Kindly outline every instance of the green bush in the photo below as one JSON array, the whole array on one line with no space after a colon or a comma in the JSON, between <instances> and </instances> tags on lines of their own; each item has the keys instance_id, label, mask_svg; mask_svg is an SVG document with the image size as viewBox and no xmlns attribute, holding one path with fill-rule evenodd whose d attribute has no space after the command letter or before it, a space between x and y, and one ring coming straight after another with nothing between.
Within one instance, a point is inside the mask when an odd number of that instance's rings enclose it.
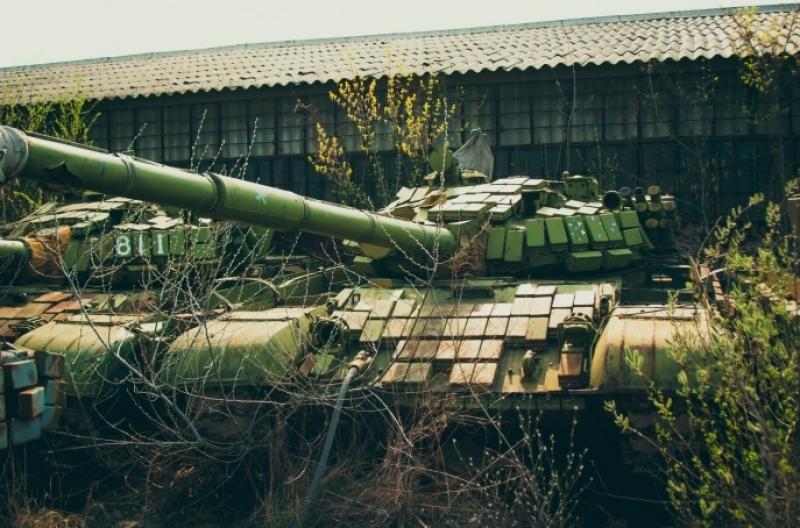
<instances>
[{"instance_id":1,"label":"green bush","mask_svg":"<svg viewBox=\"0 0 800 528\"><path fill-rule=\"evenodd\" d=\"M714 232L713 244L703 253L710 279L722 276L729 292L721 298L712 296L713 292L701 291L700 299L710 317L693 335L674 335L671 354L681 367L677 390L671 395L650 385L650 400L659 418L652 430L637 429L611 402L608 406L623 430L648 442L659 456L668 500L677 523L688 526L800 526L800 436L798 430L800 403L800 322L796 299L790 298L797 282L797 250L790 237L784 236L785 224L780 205L755 196L747 207L735 210ZM628 353L629 364L635 369L641 362L636 353Z\"/></svg>"}]
</instances>

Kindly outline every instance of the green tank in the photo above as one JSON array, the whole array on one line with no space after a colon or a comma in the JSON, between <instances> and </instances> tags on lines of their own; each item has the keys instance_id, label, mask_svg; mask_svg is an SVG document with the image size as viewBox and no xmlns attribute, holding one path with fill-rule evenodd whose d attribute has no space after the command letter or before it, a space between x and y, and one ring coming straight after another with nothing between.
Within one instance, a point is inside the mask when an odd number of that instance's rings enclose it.
<instances>
[{"instance_id":1,"label":"green tank","mask_svg":"<svg viewBox=\"0 0 800 528\"><path fill-rule=\"evenodd\" d=\"M219 392L330 381L348 383L354 378L401 406L417 404L421 392L443 405L482 409L601 410L604 401L616 398L621 408L637 409L646 398L647 382L633 372L625 358L627 349L639 351L645 371L660 389L675 388L679 369L667 352L674 332L696 332L706 314L695 302L688 266L675 256L673 235L678 223L675 200L657 187L603 192L593 177L564 175L556 181L517 176L493 180L484 173L463 167L430 174L422 187L400 189L394 202L376 213L303 197L280 189L210 173L198 174L116 154L104 153L0 127L1 170L6 180L36 180L47 186L75 188L192 211L202 217L239 222L270 230L301 231L343 240L355 253L348 265L306 273L303 284L323 281L311 296L283 294L264 299L265 292L238 288L236 302L228 302L216 317L189 325L166 344L155 364L157 379L213 403ZM51 321L18 337L14 346L53 351L49 344L65 322ZM17 242L6 242L1 250L24 260L27 249Z\"/></svg>"},{"instance_id":2,"label":"green tank","mask_svg":"<svg viewBox=\"0 0 800 528\"><path fill-rule=\"evenodd\" d=\"M301 286L305 296L312 297L321 288L330 291L324 280L336 272L307 273L318 266L318 260L302 253L303 239L275 236L274 231L235 223L218 223L177 208L168 208L124 197L105 198L93 192L73 193L62 189L62 201L47 203L18 221L0 226L0 445L0 449L37 439L43 430L57 427L62 416L81 422L71 411L92 408L91 403L119 390L121 380L129 375L130 365L142 367L142 359L152 356L156 348L186 330L188 317L212 318L241 303L240 297L257 292L262 308L276 305L278 297L290 297L293 290Z\"/></svg>"}]
</instances>

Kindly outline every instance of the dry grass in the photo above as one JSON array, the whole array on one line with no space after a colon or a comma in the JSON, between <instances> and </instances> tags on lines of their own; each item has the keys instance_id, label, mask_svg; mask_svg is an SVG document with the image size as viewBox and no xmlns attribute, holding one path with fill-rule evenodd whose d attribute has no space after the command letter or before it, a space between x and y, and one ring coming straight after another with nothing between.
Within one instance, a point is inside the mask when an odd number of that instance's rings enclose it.
<instances>
[{"instance_id":1,"label":"dry grass","mask_svg":"<svg viewBox=\"0 0 800 528\"><path fill-rule=\"evenodd\" d=\"M13 511L11 526L14 528L86 528L88 525L84 516L76 514L68 514L47 508L32 508L29 506L24 506Z\"/></svg>"}]
</instances>

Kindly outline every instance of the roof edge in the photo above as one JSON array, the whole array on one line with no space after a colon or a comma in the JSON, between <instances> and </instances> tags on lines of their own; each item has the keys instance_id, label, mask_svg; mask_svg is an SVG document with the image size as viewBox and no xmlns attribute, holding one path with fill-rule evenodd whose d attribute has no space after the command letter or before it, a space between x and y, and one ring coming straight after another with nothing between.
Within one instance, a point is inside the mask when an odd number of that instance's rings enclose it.
<instances>
[{"instance_id":1,"label":"roof edge","mask_svg":"<svg viewBox=\"0 0 800 528\"><path fill-rule=\"evenodd\" d=\"M499 31L507 31L554 27L566 27L595 24L667 19L730 15L737 10L747 7L722 7L705 9L680 11L671 11L622 15L612 15L500 25L421 31L323 38L289 40L254 43L248 43L202 48L143 53L25 65L0 67L0 72L19 71L26 71L52 67L119 62L142 59L150 59L182 55L196 55L233 50L256 49L369 41L379 39L393 40L403 38L420 38L436 36L472 34ZM751 6L757 8L758 13L772 13L786 11L800 10L800 2Z\"/></svg>"}]
</instances>

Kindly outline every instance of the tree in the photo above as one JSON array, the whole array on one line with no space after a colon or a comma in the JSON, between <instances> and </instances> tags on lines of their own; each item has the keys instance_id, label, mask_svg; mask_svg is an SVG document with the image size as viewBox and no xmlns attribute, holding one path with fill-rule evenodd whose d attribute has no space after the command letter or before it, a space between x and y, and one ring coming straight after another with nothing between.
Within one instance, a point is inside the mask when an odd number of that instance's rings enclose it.
<instances>
[{"instance_id":1,"label":"tree","mask_svg":"<svg viewBox=\"0 0 800 528\"><path fill-rule=\"evenodd\" d=\"M329 131L320 123L316 123L317 151L308 158L316 171L329 177L333 183L337 200L351 205L365 207L370 205L370 193L366 191L369 181L375 190L373 196L380 206L387 203L405 178L412 185L419 184L429 168L429 156L432 149L447 142L448 117L456 112L454 104L449 101L440 82L436 76L422 77L398 74L387 78L385 90L379 90L378 81L359 77L341 81L329 95L330 100L342 111L358 137L356 150L366 158L365 174L356 174L341 139ZM394 149L394 178L389 178L384 167L381 150Z\"/></svg>"},{"instance_id":2,"label":"tree","mask_svg":"<svg viewBox=\"0 0 800 528\"><path fill-rule=\"evenodd\" d=\"M710 283L720 274L729 279L729 293L723 297L712 292L700 291L701 306L709 315L707 322L694 333L674 336L671 356L681 366L676 393L670 394L650 386L650 400L659 418L652 431L638 429L612 405L608 405L621 429L650 443L659 457L670 505L678 523L689 526L792 526L800 524L800 320L797 310L797 250L783 234L780 203L766 203L761 195L753 197L748 207L735 210L714 232L714 242L703 254L713 273L696 269L696 275L706 274ZM630 351L627 358L630 365L641 373L641 357ZM797 182L791 183L789 192L797 191Z\"/></svg>"}]
</instances>

